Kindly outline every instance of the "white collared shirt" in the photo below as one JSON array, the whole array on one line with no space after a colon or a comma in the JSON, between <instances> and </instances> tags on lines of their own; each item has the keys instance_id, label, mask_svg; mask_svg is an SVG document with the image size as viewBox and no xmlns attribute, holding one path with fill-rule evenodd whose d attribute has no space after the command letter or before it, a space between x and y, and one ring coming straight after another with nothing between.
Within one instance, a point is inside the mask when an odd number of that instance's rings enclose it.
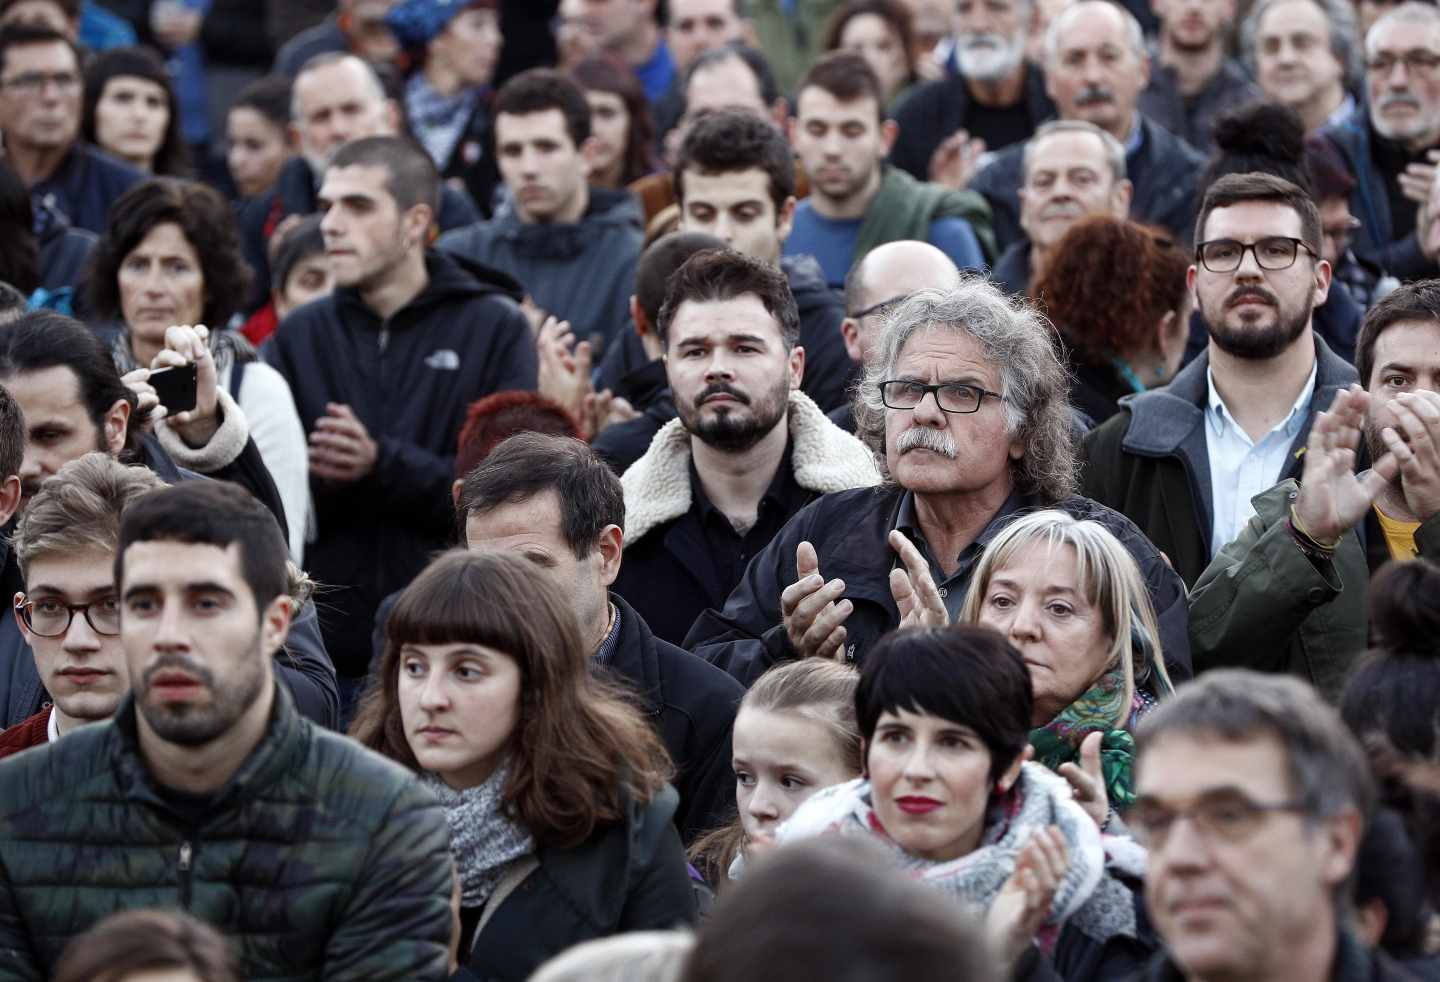
<instances>
[{"instance_id":1,"label":"white collared shirt","mask_svg":"<svg viewBox=\"0 0 1440 982\"><path fill-rule=\"evenodd\" d=\"M1207 369L1208 402L1206 416L1206 440L1210 470L1212 498L1212 533L1210 553L1212 560L1224 546L1234 540L1255 512L1251 502L1252 498L1275 485L1285 467L1289 448L1305 423L1313 397L1318 366L1317 362L1288 415L1258 442L1253 442L1243 428L1237 424L1216 388L1211 370Z\"/></svg>"}]
</instances>

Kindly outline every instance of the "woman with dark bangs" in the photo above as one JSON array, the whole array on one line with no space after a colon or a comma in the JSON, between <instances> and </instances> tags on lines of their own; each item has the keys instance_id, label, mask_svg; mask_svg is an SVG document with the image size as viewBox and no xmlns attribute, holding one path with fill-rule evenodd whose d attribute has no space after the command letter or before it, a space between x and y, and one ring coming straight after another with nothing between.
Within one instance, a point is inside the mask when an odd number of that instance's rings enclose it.
<instances>
[{"instance_id":1,"label":"woman with dark bangs","mask_svg":"<svg viewBox=\"0 0 1440 982\"><path fill-rule=\"evenodd\" d=\"M694 920L695 902L680 839L671 821L679 798L666 782L672 770L663 746L644 718L614 689L595 676L573 612L561 589L533 563L515 556L453 551L437 559L401 594L386 624L382 665L350 731L362 744L420 773L447 808L461 895L460 960L488 979L524 979L546 959L579 942L623 932L674 927Z\"/></svg>"},{"instance_id":2,"label":"woman with dark bangs","mask_svg":"<svg viewBox=\"0 0 1440 982\"><path fill-rule=\"evenodd\" d=\"M1075 378L1071 388L1071 403L1098 425L1119 411L1119 398L1166 384L1181 366L1189 329L1191 302L1185 279L1190 258L1167 231L1103 215L1080 221L1065 234L1035 288L1036 299L1059 332L1068 350L1068 361Z\"/></svg>"},{"instance_id":3,"label":"woman with dark bangs","mask_svg":"<svg viewBox=\"0 0 1440 982\"><path fill-rule=\"evenodd\" d=\"M572 69L570 76L584 91L591 113L591 126L594 154L589 182L593 186L617 190L656 171L658 167L655 145L655 128L643 88L632 70L608 55L586 57Z\"/></svg>"},{"instance_id":4,"label":"woman with dark bangs","mask_svg":"<svg viewBox=\"0 0 1440 982\"><path fill-rule=\"evenodd\" d=\"M173 84L162 59L147 47L111 49L97 56L86 69L81 137L143 172L161 176L188 177L193 173L190 154L182 133L180 115Z\"/></svg>"}]
</instances>

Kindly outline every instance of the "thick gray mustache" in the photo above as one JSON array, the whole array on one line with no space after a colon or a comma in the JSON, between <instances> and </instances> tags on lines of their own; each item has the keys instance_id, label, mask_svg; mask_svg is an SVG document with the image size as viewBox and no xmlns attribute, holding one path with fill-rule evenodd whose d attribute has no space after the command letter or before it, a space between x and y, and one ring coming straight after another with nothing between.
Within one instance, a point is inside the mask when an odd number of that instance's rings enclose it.
<instances>
[{"instance_id":1,"label":"thick gray mustache","mask_svg":"<svg viewBox=\"0 0 1440 982\"><path fill-rule=\"evenodd\" d=\"M898 451L903 453L913 449L925 449L942 455L954 460L957 455L957 448L953 437L949 432L921 426L917 426L904 431L897 440Z\"/></svg>"}]
</instances>

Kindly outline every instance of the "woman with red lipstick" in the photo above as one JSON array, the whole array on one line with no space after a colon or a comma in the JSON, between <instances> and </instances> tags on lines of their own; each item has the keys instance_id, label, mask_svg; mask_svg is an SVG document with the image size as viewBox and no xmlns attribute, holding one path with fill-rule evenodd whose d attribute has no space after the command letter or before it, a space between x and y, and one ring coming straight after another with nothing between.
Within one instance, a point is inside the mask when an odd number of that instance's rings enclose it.
<instances>
[{"instance_id":1,"label":"woman with red lipstick","mask_svg":"<svg viewBox=\"0 0 1440 982\"><path fill-rule=\"evenodd\" d=\"M978 564L959 620L996 628L1019 650L1030 673L1034 697L1030 741L1037 761L1070 777L1091 815L1104 825L1111 807L1123 811L1133 803L1134 726L1173 689L1164 665L1155 613L1137 564L1123 545L1103 526L1052 509L1019 517L992 540ZM1079 763L1087 753L1103 775L1103 787L1090 787ZM1082 755L1082 746L1093 733L1097 735Z\"/></svg>"},{"instance_id":2,"label":"woman with red lipstick","mask_svg":"<svg viewBox=\"0 0 1440 982\"><path fill-rule=\"evenodd\" d=\"M888 635L866 657L856 694L857 717L864 744L864 777L817 793L777 832L778 845L820 834L858 835L874 840L891 853L896 866L966 906L987 911L987 928L1017 978L1048 978L1051 970L1069 982L1100 982L1137 972L1156 945L1138 913L1137 889L1143 872L1143 852L1127 840L1103 842L1096 824L1072 799L1066 782L1041 765L1026 762L1034 702L1029 673L1018 651L996 632L973 626L904 629Z\"/></svg>"},{"instance_id":3,"label":"woman with red lipstick","mask_svg":"<svg viewBox=\"0 0 1440 982\"><path fill-rule=\"evenodd\" d=\"M855 779L861 772L860 734L855 719L854 694L858 676L852 668L828 660L808 659L779 665L758 678L742 700L731 731L738 814L733 824L706 835L690 848L691 860L711 884L722 890L729 882L729 871L742 852L771 845L776 830L807 799L823 788Z\"/></svg>"},{"instance_id":4,"label":"woman with red lipstick","mask_svg":"<svg viewBox=\"0 0 1440 982\"><path fill-rule=\"evenodd\" d=\"M518 556L454 551L437 559L402 593L389 617L381 666L350 731L363 744L419 772L446 806L461 895L460 961L491 980L524 980L546 959L579 942L622 932L674 927L694 920L695 902L680 840L672 821L679 797L666 782L672 769L663 746L646 720L596 673L568 598L543 569Z\"/></svg>"}]
</instances>

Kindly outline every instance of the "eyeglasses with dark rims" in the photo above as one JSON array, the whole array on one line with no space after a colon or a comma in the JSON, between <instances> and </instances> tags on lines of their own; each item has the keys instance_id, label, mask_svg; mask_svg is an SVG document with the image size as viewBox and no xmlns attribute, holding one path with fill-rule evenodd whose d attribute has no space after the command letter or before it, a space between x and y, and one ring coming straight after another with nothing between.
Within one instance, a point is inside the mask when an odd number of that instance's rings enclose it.
<instances>
[{"instance_id":1,"label":"eyeglasses with dark rims","mask_svg":"<svg viewBox=\"0 0 1440 982\"><path fill-rule=\"evenodd\" d=\"M1314 249L1298 238L1283 236L1267 236L1259 239L1252 243L1245 243L1232 239L1216 239L1201 243L1196 249L1196 258L1206 270L1216 273L1231 273L1239 268L1247 251L1252 253L1258 266L1265 271L1277 271L1287 269L1293 265L1301 248L1319 258Z\"/></svg>"},{"instance_id":2,"label":"eyeglasses with dark rims","mask_svg":"<svg viewBox=\"0 0 1440 982\"><path fill-rule=\"evenodd\" d=\"M927 395L933 394L940 409L945 412L956 414L976 413L985 397L1003 399L1002 395L971 384L955 382L936 384L927 384L916 380L896 379L882 382L879 387L882 401L887 408L901 410L917 408Z\"/></svg>"},{"instance_id":3,"label":"eyeglasses with dark rims","mask_svg":"<svg viewBox=\"0 0 1440 982\"><path fill-rule=\"evenodd\" d=\"M31 632L41 637L56 638L64 636L70 627L76 612L82 612L89 626L99 635L109 637L119 636L120 630L120 603L117 597L107 597L103 599L81 604L69 604L57 599L21 600L16 602L15 607Z\"/></svg>"}]
</instances>

